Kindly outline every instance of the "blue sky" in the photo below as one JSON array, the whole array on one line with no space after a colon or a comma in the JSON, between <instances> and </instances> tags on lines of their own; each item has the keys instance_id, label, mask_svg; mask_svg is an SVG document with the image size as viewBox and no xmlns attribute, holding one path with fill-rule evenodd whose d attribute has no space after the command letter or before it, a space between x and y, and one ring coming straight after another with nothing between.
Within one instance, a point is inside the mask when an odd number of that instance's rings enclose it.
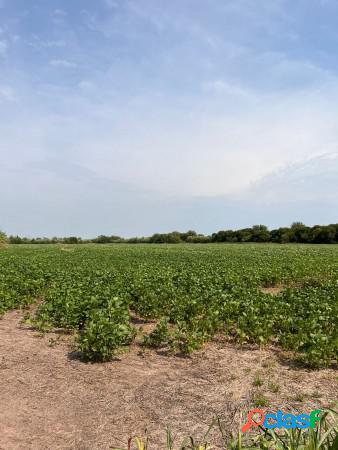
<instances>
[{"instance_id":1,"label":"blue sky","mask_svg":"<svg viewBox=\"0 0 338 450\"><path fill-rule=\"evenodd\" d=\"M0 226L8 232L30 235L74 234L88 236L103 233L131 235L194 227L203 232L229 227L247 226L260 221L271 226L286 225L291 220L305 220L310 223L337 222L331 198L326 210L317 198L329 188L331 193L338 194L337 168L338 136L338 2L333 0L122 0L0 0L0 199L2 206ZM293 190L295 167L308 167L308 160L313 168L300 172L297 189ZM282 216L273 209L277 197L285 202ZM276 182L276 174L283 174L283 180Z\"/></svg>"}]
</instances>

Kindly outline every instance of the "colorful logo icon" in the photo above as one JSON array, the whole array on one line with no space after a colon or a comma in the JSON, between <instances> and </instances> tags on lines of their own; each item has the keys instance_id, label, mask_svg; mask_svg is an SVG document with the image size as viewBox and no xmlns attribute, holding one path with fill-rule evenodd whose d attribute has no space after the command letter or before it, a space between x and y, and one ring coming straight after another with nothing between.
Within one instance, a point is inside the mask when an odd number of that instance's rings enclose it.
<instances>
[{"instance_id":1,"label":"colorful logo icon","mask_svg":"<svg viewBox=\"0 0 338 450\"><path fill-rule=\"evenodd\" d=\"M268 429L282 428L291 429L297 428L302 429L311 428L315 428L316 422L320 420L320 416L321 410L314 410L309 414L300 414L296 415L288 413L284 414L280 409L274 414L269 413L267 414L262 410L257 408L251 410L248 414L246 424L242 428L242 432L247 432L252 427L257 427L262 426Z\"/></svg>"}]
</instances>

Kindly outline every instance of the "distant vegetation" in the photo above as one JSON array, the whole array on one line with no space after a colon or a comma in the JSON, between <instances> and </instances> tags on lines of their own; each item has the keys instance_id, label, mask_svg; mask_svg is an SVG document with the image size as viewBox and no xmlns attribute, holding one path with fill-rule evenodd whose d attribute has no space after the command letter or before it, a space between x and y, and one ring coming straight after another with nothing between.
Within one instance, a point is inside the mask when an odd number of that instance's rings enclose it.
<instances>
[{"instance_id":1,"label":"distant vegetation","mask_svg":"<svg viewBox=\"0 0 338 450\"><path fill-rule=\"evenodd\" d=\"M75 236L60 238L55 237L51 238L29 238L14 236L9 236L9 243L14 244L56 244L54 243L69 244L95 243L99 244L118 243L154 243L159 244L164 243L168 244L183 243L234 243L251 242L264 243L268 242L277 243L300 243L323 244L333 244L338 243L338 224L307 226L300 222L295 222L289 227L283 227L276 229L270 230L264 225L255 225L250 228L246 228L238 230L222 230L209 235L198 234L194 231L181 232L175 231L168 233L158 233L154 234L150 237L138 237L126 239L115 235L109 236L101 235L93 239L83 239ZM1 232L0 234L0 244L1 242Z\"/></svg>"},{"instance_id":2,"label":"distant vegetation","mask_svg":"<svg viewBox=\"0 0 338 450\"><path fill-rule=\"evenodd\" d=\"M0 248L4 247L7 243L7 237L5 233L0 230Z\"/></svg>"}]
</instances>

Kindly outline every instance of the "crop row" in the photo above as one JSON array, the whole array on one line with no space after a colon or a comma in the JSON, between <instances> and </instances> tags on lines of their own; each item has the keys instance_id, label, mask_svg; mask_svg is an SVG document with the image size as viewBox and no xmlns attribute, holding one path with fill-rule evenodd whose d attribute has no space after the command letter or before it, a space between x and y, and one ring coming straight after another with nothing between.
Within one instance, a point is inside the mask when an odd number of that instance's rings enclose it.
<instances>
[{"instance_id":1,"label":"crop row","mask_svg":"<svg viewBox=\"0 0 338 450\"><path fill-rule=\"evenodd\" d=\"M131 316L155 323L153 330L143 337L143 344L155 347L166 347L169 351L189 354L217 334L227 335L238 341L264 345L272 343L295 352L302 361L314 367L327 366L338 358L338 248L334 246L270 245L236 244L227 245L126 246L111 245L103 246L90 245L78 247L46 246L35 248L28 246L11 246L0 253L0 314L9 309L25 306L38 300L33 320L35 326L43 331L54 327L76 331L76 345L85 358L92 360L108 360L122 347L131 344L137 332ZM268 287L279 287L274 296L269 292Z\"/></svg>"}]
</instances>

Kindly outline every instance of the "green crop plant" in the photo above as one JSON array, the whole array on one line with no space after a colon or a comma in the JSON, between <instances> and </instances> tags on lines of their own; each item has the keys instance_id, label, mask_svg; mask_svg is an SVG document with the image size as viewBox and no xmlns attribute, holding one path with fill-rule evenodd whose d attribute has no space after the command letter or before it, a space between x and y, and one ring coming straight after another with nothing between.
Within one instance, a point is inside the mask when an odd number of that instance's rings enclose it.
<instances>
[{"instance_id":1,"label":"green crop plant","mask_svg":"<svg viewBox=\"0 0 338 450\"><path fill-rule=\"evenodd\" d=\"M122 346L129 345L135 335L135 330L130 326L129 321L128 308L115 296L111 301L107 302L106 309L95 309L90 312L82 330L79 333L77 341L77 348L83 355L84 359L91 361L99 361L103 362L111 360Z\"/></svg>"},{"instance_id":2,"label":"green crop plant","mask_svg":"<svg viewBox=\"0 0 338 450\"><path fill-rule=\"evenodd\" d=\"M150 334L145 336L143 341L143 345L157 348L168 345L172 339L171 334L169 328L169 321L167 317L162 317L154 329Z\"/></svg>"},{"instance_id":3,"label":"green crop plant","mask_svg":"<svg viewBox=\"0 0 338 450\"><path fill-rule=\"evenodd\" d=\"M30 321L39 329L45 331L56 328L73 331L77 338L78 349L93 359L104 360L133 339L130 313L144 320L156 321L157 327L144 338L144 344L151 347L166 346L169 351L187 354L197 350L216 335L227 336L240 343L248 343L263 346L273 344L292 352L301 363L314 368L326 367L337 362L338 344L338 245L320 245L236 244L156 245L111 244L102 246L98 245L69 246L69 251L61 251L60 245L12 245L0 254L0 316L10 309L25 308L32 303L36 303ZM284 288L273 295L263 289L267 286L278 286Z\"/></svg>"}]
</instances>

